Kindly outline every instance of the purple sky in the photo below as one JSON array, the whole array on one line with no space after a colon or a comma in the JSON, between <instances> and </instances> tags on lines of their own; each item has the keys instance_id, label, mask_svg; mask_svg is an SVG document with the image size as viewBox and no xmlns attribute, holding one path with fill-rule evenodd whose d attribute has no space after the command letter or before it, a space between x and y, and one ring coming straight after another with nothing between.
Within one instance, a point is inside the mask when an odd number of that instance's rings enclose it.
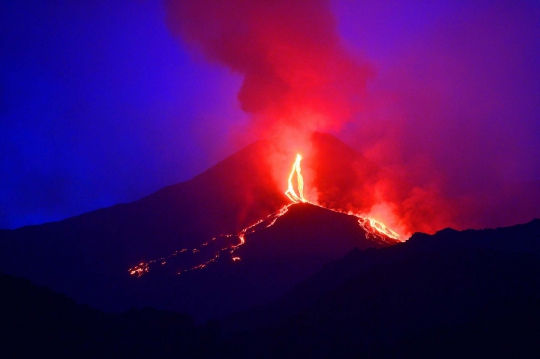
<instances>
[{"instance_id":1,"label":"purple sky","mask_svg":"<svg viewBox=\"0 0 540 359\"><path fill-rule=\"evenodd\" d=\"M167 185L187 180L257 138L252 132L240 138L250 118L241 109L236 96L243 78L218 64L208 64L202 55L191 51L170 33L165 23L165 10L160 1L141 0L51 1L5 0L0 9L0 229L56 220L117 203L135 200ZM445 192L467 193L494 181L540 181L540 6L537 2L493 1L400 2L396 1L364 2L342 0L331 4L347 49L376 69L368 85L371 107L334 133L367 156L419 183L439 182Z\"/></svg>"}]
</instances>

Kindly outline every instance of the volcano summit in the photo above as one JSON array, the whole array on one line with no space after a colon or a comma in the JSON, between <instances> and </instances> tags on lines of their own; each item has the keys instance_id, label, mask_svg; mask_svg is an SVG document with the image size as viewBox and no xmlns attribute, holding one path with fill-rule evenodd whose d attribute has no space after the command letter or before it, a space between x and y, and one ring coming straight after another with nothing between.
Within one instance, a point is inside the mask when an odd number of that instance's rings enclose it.
<instances>
[{"instance_id":1,"label":"volcano summit","mask_svg":"<svg viewBox=\"0 0 540 359\"><path fill-rule=\"evenodd\" d=\"M200 320L217 317L258 304L266 303L283 295L299 281L319 270L327 262L340 257L353 248L377 248L400 242L377 231L376 224L366 218L333 211L307 203L291 204L285 193L286 175L281 189L275 183L270 160L280 141L271 140L254 143L189 181L164 188L140 200L94 211L61 221L0 232L0 270L7 274L21 276L66 294L78 301L109 311L119 311L135 306L151 306L188 312ZM331 135L315 134L306 161L329 149L336 157L319 160L318 166L329 170L316 179L334 191L339 187L339 172L331 169L337 165L359 166L373 173L381 171ZM289 170L295 156L287 156Z\"/></svg>"}]
</instances>

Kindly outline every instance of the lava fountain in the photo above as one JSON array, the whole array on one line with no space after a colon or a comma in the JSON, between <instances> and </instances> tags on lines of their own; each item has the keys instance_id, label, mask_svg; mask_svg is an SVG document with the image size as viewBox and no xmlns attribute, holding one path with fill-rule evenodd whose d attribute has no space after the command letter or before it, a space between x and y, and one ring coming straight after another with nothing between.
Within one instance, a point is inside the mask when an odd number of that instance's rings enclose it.
<instances>
[{"instance_id":1,"label":"lava fountain","mask_svg":"<svg viewBox=\"0 0 540 359\"><path fill-rule=\"evenodd\" d=\"M297 154L296 159L293 165L292 169L288 178L288 189L284 192L290 200L295 203L306 202L306 200L303 195L303 178L301 172L301 164L302 156L299 154ZM295 192L293 184L293 178L296 173L297 181L298 194Z\"/></svg>"}]
</instances>

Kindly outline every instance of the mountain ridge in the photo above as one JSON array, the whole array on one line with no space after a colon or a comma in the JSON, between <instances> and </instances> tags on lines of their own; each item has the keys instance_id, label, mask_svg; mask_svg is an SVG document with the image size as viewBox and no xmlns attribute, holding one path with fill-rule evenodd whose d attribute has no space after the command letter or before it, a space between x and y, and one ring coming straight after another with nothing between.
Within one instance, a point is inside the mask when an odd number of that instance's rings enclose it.
<instances>
[{"instance_id":1,"label":"mountain ridge","mask_svg":"<svg viewBox=\"0 0 540 359\"><path fill-rule=\"evenodd\" d=\"M22 276L71 296L80 303L88 303L100 309L111 311L121 311L133 306L151 306L162 309L187 311L200 321L222 316L255 305L269 302L286 293L296 282L309 276L328 261L339 257L355 246L362 248L379 247L384 245L367 238L367 233L359 225L356 217L332 211L308 204L296 204L291 206L286 214L278 218L273 226L244 236L247 243L235 250L234 255L242 260L234 263L227 254L206 268L178 275L183 270L197 263L189 264L193 260L203 263L214 256L212 252L204 252L205 245L196 254L194 249L165 260L162 266L158 263L139 279L128 275L128 267L108 256L108 262L94 262L90 260L86 264L75 261L73 256L55 258L40 250L48 244L43 242L41 247L23 245L20 253L2 249L0 267L4 273ZM75 242L68 242L68 249L75 251L80 250ZM214 248L219 248L221 238L217 238ZM3 249L10 248L2 241ZM200 257L208 253L209 257Z\"/></svg>"},{"instance_id":2,"label":"mountain ridge","mask_svg":"<svg viewBox=\"0 0 540 359\"><path fill-rule=\"evenodd\" d=\"M109 314L84 306L77 306L73 300L44 288L38 288L27 280L0 275L0 285L5 291L6 304L0 307L2 353L33 356L37 353L54 353L58 358L112 356L119 358L168 357L191 358L201 357L218 358L322 358L387 357L418 358L449 357L475 358L482 356L534 358L540 354L537 338L540 333L540 218L525 224L495 229L462 231L444 230L432 235L418 235L415 243L405 243L378 249L351 250L342 257L330 262L302 283L323 287L317 293L313 291L300 295L315 298L269 326L245 328L230 331L226 320L197 326L187 315L151 309L134 309L118 314ZM341 281L333 288L325 288L324 281ZM441 246L440 242L454 243L453 247ZM300 206L296 208L300 213L305 207ZM510 239L510 246L502 244Z\"/></svg>"}]
</instances>

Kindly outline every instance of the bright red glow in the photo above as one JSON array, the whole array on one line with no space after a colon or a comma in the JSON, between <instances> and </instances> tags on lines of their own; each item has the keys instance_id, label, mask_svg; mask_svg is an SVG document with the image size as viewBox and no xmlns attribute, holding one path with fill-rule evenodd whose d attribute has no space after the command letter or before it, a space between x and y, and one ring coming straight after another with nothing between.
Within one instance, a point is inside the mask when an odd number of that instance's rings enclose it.
<instances>
[{"instance_id":1,"label":"bright red glow","mask_svg":"<svg viewBox=\"0 0 540 359\"><path fill-rule=\"evenodd\" d=\"M359 225L368 233L380 239L384 242L388 242L384 239L387 237L393 240L399 241L401 240L401 236L380 221L358 213L341 211L341 210L322 205L305 199L303 194L304 182L301 172L301 164L302 156L298 153L288 179L288 187L285 193L293 203L308 203L328 209L336 212L345 213L357 217ZM297 178L297 183L298 193L294 190L293 179L295 174Z\"/></svg>"},{"instance_id":2,"label":"bright red glow","mask_svg":"<svg viewBox=\"0 0 540 359\"><path fill-rule=\"evenodd\" d=\"M290 174L288 178L288 188L285 192L288 198L295 203L306 202L303 193L303 189L304 185L303 178L301 172L301 164L302 156L299 154L297 154L296 159L294 163ZM297 185L298 193L294 190L293 179L294 175L296 175L297 181Z\"/></svg>"},{"instance_id":3,"label":"bright red glow","mask_svg":"<svg viewBox=\"0 0 540 359\"><path fill-rule=\"evenodd\" d=\"M244 77L237 97L243 110L253 115L251 123L255 133L262 135L275 135L284 127L306 132L337 129L348 120L361 105L367 79L372 75L371 67L361 63L345 49L337 31L337 23L331 10L331 2L324 0L251 1L237 0L220 1L214 0L166 0L165 5L169 29L195 51L200 52L211 61L223 64Z\"/></svg>"},{"instance_id":4,"label":"bright red glow","mask_svg":"<svg viewBox=\"0 0 540 359\"><path fill-rule=\"evenodd\" d=\"M184 270L180 271L178 274L199 269L203 269L212 263L216 262L223 253L229 255L233 262L241 261L241 258L233 255L238 248L246 243L246 235L253 233L258 230L272 226L277 220L280 217L287 213L289 207L297 203L307 203L341 213L345 212L323 206L314 202L308 201L303 194L304 184L303 177L301 173L301 164L302 156L298 153L287 180L287 189L284 194L294 203L284 206L279 210L241 230L236 234L226 234L212 238L212 241L234 237L238 238L238 243L225 246L216 252L210 259ZM345 213L357 217L359 225L366 233L366 237L382 244L392 244L400 240L400 236L381 222L356 213ZM151 264L158 263L165 264L169 258L184 253L198 254L205 247L209 245L209 242L205 242L198 248L194 248L189 251L186 248L175 252L170 256L153 260L147 262L143 262L128 270L131 275L139 277L149 272ZM296 175L296 186L297 190L295 190L294 181Z\"/></svg>"},{"instance_id":5,"label":"bright red glow","mask_svg":"<svg viewBox=\"0 0 540 359\"><path fill-rule=\"evenodd\" d=\"M369 159L384 166L386 173L365 161L348 161L355 166L338 166L349 159L328 154L329 160L318 157L311 169L318 174L305 184L303 196L313 201L312 191L318 194L316 203L345 212L361 213L391 227L403 237L418 231L431 233L449 226L459 229L509 225L539 217L539 207L537 119L538 108L537 69L531 49L537 49L537 15L529 6L467 6L454 9L460 24L448 19L439 22L429 31L414 32L407 46L382 62L370 64L359 56L366 49L359 47L353 55L340 36L332 2L327 0L248 1L240 0L165 0L166 19L171 32L183 41L183 45L211 62L223 65L243 78L237 97L242 110L250 115L250 124L237 130L242 140L249 133L256 138L271 138L292 131L295 135L321 131L337 133ZM348 30L362 34L370 32L370 21L360 21L356 12L342 11L339 20L343 30L344 20L352 21ZM387 14L388 6L363 4L369 14ZM286 193L292 202L303 201L297 185ZM326 166L330 160L339 168L336 172L314 169ZM273 173L281 185L283 167ZM368 225L391 235L387 230L373 222ZM516 183L524 180L537 182L524 185ZM371 91L367 91L367 81L373 81ZM337 8L348 9L350 5L340 4ZM298 152L296 147L285 147Z\"/></svg>"}]
</instances>

